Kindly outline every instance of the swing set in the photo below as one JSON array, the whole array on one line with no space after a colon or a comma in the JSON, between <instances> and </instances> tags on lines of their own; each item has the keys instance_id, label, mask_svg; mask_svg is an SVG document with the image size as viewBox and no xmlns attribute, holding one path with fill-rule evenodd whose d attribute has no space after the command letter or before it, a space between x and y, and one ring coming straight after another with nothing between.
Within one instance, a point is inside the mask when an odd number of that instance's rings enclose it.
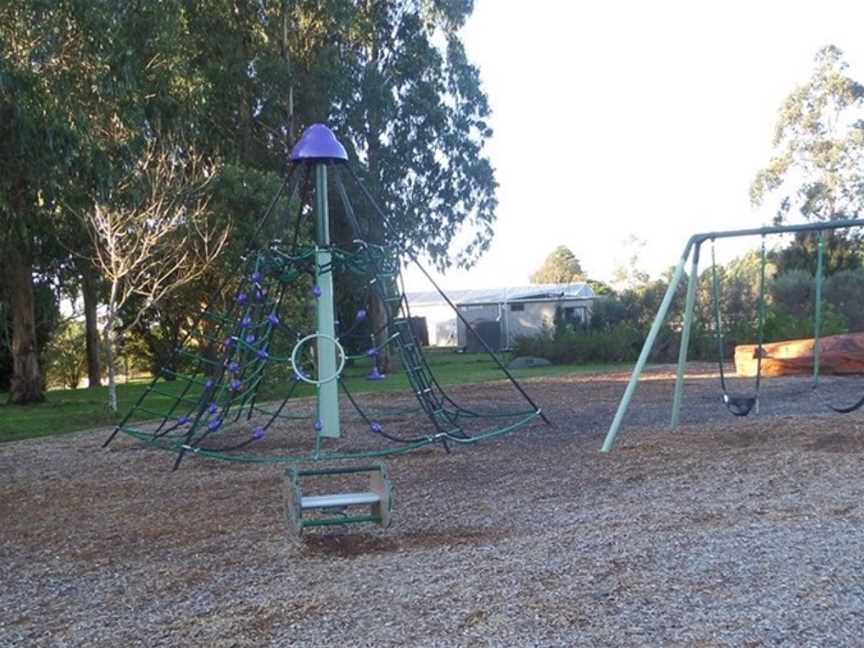
<instances>
[{"instance_id":1,"label":"swing set","mask_svg":"<svg viewBox=\"0 0 864 648\"><path fill-rule=\"evenodd\" d=\"M812 389L826 407L837 413L851 413L864 406L864 394L857 400L847 405L836 405L829 402L820 389L820 337L823 325L822 293L824 278L824 262L825 232L864 226L864 219L846 219L826 222L701 233L693 235L688 241L680 257L619 404L602 446L603 453L611 451L637 385L665 319L689 261L690 266L672 407L671 429L678 429L690 337L692 329L701 247L708 241L711 246L711 272L714 322L722 401L731 414L742 417L758 411L762 376L762 360L764 356L764 339L766 292L766 236L802 232L817 232L817 265L815 281L815 293ZM758 300L756 359L757 366L753 393L731 393L728 387L724 366L724 332L720 301L720 282L715 253L715 240L741 237L761 236L760 272Z\"/></svg>"}]
</instances>

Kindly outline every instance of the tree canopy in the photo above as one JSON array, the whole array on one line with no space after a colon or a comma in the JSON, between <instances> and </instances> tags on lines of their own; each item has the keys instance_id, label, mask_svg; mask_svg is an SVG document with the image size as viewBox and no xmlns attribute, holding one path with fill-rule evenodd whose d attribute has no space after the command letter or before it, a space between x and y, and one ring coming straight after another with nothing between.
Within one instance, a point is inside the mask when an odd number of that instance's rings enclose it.
<instances>
[{"instance_id":1,"label":"tree canopy","mask_svg":"<svg viewBox=\"0 0 864 648\"><path fill-rule=\"evenodd\" d=\"M497 182L483 147L491 136L489 105L476 67L469 61L458 32L473 11L473 0L291 0L273 1L166 0L158 3L103 3L68 0L23 0L0 7L0 225L0 265L16 286L36 273L55 286L89 285L90 314L95 299L105 300L104 278L92 262L95 250L79 217L111 202L135 200L117 189L149 147L180 139L200 155L223 162L210 194L209 209L214 226L231 228L232 236L223 257L201 281L197 304L215 283L213 275L231 274L262 210L280 184L288 153L302 129L314 122L328 122L348 149L352 164L389 216L387 222L365 222L371 236L426 256L438 267L471 266L490 244L495 216ZM16 401L39 400L42 386L32 281L9 294L10 347L27 374ZM182 321L172 315L151 321ZM88 331L88 347L96 344Z\"/></svg>"},{"instance_id":2,"label":"tree canopy","mask_svg":"<svg viewBox=\"0 0 864 648\"><path fill-rule=\"evenodd\" d=\"M813 73L808 81L791 92L780 109L773 141L776 152L765 168L758 172L751 187L751 200L756 205L762 204L769 195L777 195L780 200L775 219L779 223L792 214L799 214L809 221L859 217L864 203L864 85L847 75L848 67L839 48L830 44L817 52Z\"/></svg>"},{"instance_id":3,"label":"tree canopy","mask_svg":"<svg viewBox=\"0 0 864 648\"><path fill-rule=\"evenodd\" d=\"M578 259L569 247L562 245L555 248L547 257L539 269L530 276L530 281L535 284L552 283L567 283L583 281L585 278L585 274Z\"/></svg>"}]
</instances>

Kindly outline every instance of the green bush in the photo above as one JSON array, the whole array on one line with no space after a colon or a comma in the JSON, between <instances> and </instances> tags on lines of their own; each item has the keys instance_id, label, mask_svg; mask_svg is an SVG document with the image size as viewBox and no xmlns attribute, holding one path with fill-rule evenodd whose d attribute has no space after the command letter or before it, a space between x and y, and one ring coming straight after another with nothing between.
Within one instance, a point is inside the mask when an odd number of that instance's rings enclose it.
<instances>
[{"instance_id":1,"label":"green bush","mask_svg":"<svg viewBox=\"0 0 864 648\"><path fill-rule=\"evenodd\" d=\"M581 330L566 329L557 333L547 331L537 336L517 338L513 351L514 357L531 356L543 358L557 364L577 364L622 362L635 360L644 341L644 336L638 328L626 323L620 323L605 332L592 332Z\"/></svg>"}]
</instances>

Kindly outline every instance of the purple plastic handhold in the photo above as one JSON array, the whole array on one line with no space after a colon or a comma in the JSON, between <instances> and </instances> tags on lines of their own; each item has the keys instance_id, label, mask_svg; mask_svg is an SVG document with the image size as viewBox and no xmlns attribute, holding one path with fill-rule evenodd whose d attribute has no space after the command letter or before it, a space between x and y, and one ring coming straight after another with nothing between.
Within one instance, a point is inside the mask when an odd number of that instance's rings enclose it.
<instances>
[{"instance_id":1,"label":"purple plastic handhold","mask_svg":"<svg viewBox=\"0 0 864 648\"><path fill-rule=\"evenodd\" d=\"M250 334L246 336L245 341L249 344L255 343L256 337L254 334Z\"/></svg>"},{"instance_id":2,"label":"purple plastic handhold","mask_svg":"<svg viewBox=\"0 0 864 648\"><path fill-rule=\"evenodd\" d=\"M378 380L382 380L387 377L380 372L376 365L367 375L367 380L373 381Z\"/></svg>"},{"instance_id":3,"label":"purple plastic handhold","mask_svg":"<svg viewBox=\"0 0 864 648\"><path fill-rule=\"evenodd\" d=\"M382 428L381 424L376 421L372 421L370 424L370 430L374 433L380 433L382 432Z\"/></svg>"},{"instance_id":4,"label":"purple plastic handhold","mask_svg":"<svg viewBox=\"0 0 864 648\"><path fill-rule=\"evenodd\" d=\"M372 357L376 357L379 353L378 349L377 349L373 347L368 350L367 351L367 356Z\"/></svg>"},{"instance_id":5,"label":"purple plastic handhold","mask_svg":"<svg viewBox=\"0 0 864 648\"><path fill-rule=\"evenodd\" d=\"M263 361L265 361L269 359L269 354L265 349L261 349L256 352L256 354L257 358Z\"/></svg>"},{"instance_id":6,"label":"purple plastic handhold","mask_svg":"<svg viewBox=\"0 0 864 648\"><path fill-rule=\"evenodd\" d=\"M320 420L316 420L313 425L313 429L317 432L321 432L323 429L323 425L321 421Z\"/></svg>"},{"instance_id":7,"label":"purple plastic handhold","mask_svg":"<svg viewBox=\"0 0 864 648\"><path fill-rule=\"evenodd\" d=\"M240 324L241 328L246 328L250 326L252 322L251 318L248 316L246 316L242 319Z\"/></svg>"},{"instance_id":8,"label":"purple plastic handhold","mask_svg":"<svg viewBox=\"0 0 864 648\"><path fill-rule=\"evenodd\" d=\"M253 433L252 438L255 440L259 440L263 438L265 432L263 428L259 427L253 431Z\"/></svg>"},{"instance_id":9,"label":"purple plastic handhold","mask_svg":"<svg viewBox=\"0 0 864 648\"><path fill-rule=\"evenodd\" d=\"M180 426L186 425L190 423L190 419L188 416L182 415L184 416L180 416L177 420L177 424Z\"/></svg>"},{"instance_id":10,"label":"purple plastic handhold","mask_svg":"<svg viewBox=\"0 0 864 648\"><path fill-rule=\"evenodd\" d=\"M212 432L216 431L220 426L222 421L220 419L216 419L211 421L210 421L207 426L209 431Z\"/></svg>"},{"instance_id":11,"label":"purple plastic handhold","mask_svg":"<svg viewBox=\"0 0 864 648\"><path fill-rule=\"evenodd\" d=\"M279 318L275 313L271 313L267 315L267 320L274 326L278 326L280 322Z\"/></svg>"},{"instance_id":12,"label":"purple plastic handhold","mask_svg":"<svg viewBox=\"0 0 864 648\"><path fill-rule=\"evenodd\" d=\"M366 310L361 308L357 311L356 316L356 320L358 321L364 321L367 315L367 311Z\"/></svg>"},{"instance_id":13,"label":"purple plastic handhold","mask_svg":"<svg viewBox=\"0 0 864 648\"><path fill-rule=\"evenodd\" d=\"M345 149L328 127L319 123L310 126L305 130L291 151L291 160L295 162L307 160L336 160L347 161L348 157Z\"/></svg>"},{"instance_id":14,"label":"purple plastic handhold","mask_svg":"<svg viewBox=\"0 0 864 648\"><path fill-rule=\"evenodd\" d=\"M312 290L312 294L316 299L321 297L322 293L322 288L321 290L320 286L316 285Z\"/></svg>"},{"instance_id":15,"label":"purple plastic handhold","mask_svg":"<svg viewBox=\"0 0 864 648\"><path fill-rule=\"evenodd\" d=\"M247 294L244 292L242 292L237 295L236 300L241 305L246 303L248 298Z\"/></svg>"},{"instance_id":16,"label":"purple plastic handhold","mask_svg":"<svg viewBox=\"0 0 864 648\"><path fill-rule=\"evenodd\" d=\"M217 412L218 408L215 402L211 402L208 407L207 409L208 413L213 414Z\"/></svg>"},{"instance_id":17,"label":"purple plastic handhold","mask_svg":"<svg viewBox=\"0 0 864 648\"><path fill-rule=\"evenodd\" d=\"M228 370L233 373L237 372L239 368L239 363L235 361L233 361L228 364Z\"/></svg>"},{"instance_id":18,"label":"purple plastic handhold","mask_svg":"<svg viewBox=\"0 0 864 648\"><path fill-rule=\"evenodd\" d=\"M231 381L230 385L230 389L233 391L238 391L242 385L242 383L238 378L237 380L236 378Z\"/></svg>"}]
</instances>

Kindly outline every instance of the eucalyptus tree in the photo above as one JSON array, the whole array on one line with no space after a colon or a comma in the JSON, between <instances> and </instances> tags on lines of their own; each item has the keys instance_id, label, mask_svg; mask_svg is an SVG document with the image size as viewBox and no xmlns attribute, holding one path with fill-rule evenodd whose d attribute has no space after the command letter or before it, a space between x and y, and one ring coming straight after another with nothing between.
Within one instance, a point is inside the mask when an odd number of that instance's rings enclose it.
<instances>
[{"instance_id":1,"label":"eucalyptus tree","mask_svg":"<svg viewBox=\"0 0 864 648\"><path fill-rule=\"evenodd\" d=\"M751 201L758 207L772 195L779 201L774 221L780 223L797 214L807 220L825 220L860 217L864 208L864 86L849 75L849 68L839 48L830 44L817 52L813 71L807 82L795 88L786 99L780 109L773 140L775 153L766 166L758 172L751 186ZM859 232L851 230L844 233L827 233L829 253L826 274L860 266L860 255L853 249L862 238ZM815 265L815 242L813 234L798 234L789 248L778 257L782 269L812 269Z\"/></svg>"}]
</instances>

